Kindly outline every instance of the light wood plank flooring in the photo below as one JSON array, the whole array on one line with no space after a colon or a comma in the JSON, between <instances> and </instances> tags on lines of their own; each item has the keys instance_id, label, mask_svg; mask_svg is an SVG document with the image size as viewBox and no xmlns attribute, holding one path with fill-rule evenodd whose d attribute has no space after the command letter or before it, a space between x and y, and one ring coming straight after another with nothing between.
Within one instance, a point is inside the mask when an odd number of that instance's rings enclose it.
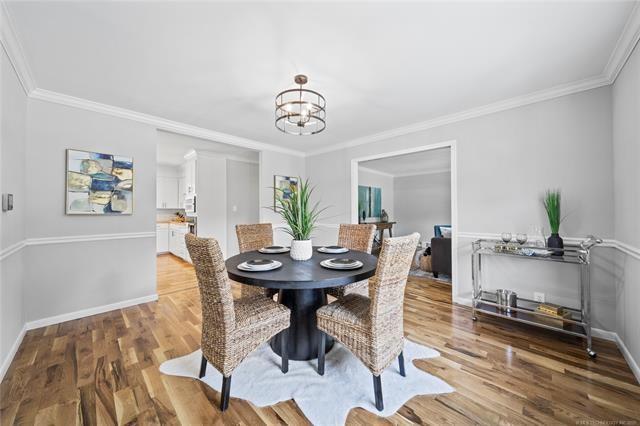
<instances>
[{"instance_id":1,"label":"light wood plank flooring","mask_svg":"<svg viewBox=\"0 0 640 426\"><path fill-rule=\"evenodd\" d=\"M306 419L292 400L260 409L243 400L232 399L228 411L221 415L218 409L219 393L193 379L165 376L159 373L158 366L165 360L190 353L199 347L200 325L200 302L191 265L171 256L161 256L158 263L159 291L163 294L158 301L35 330L28 332L1 386L0 424L150 424L307 424ZM640 388L614 343L596 340L597 360L588 359L581 340L538 329L482 316L477 323L471 322L469 309L451 304L448 285L426 279L411 278L406 291L405 332L409 338L440 350L442 357L415 362L418 367L443 379L457 389L449 395L415 397L390 418L383 419L361 409L352 409L347 424L575 424L581 420L596 421L639 423L640 419Z\"/></svg>"}]
</instances>

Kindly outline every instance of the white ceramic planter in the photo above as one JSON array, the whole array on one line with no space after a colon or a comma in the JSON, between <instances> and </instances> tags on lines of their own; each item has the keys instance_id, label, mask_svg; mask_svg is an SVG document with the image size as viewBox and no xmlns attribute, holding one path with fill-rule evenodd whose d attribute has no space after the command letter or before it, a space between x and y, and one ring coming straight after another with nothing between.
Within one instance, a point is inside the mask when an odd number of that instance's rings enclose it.
<instances>
[{"instance_id":1,"label":"white ceramic planter","mask_svg":"<svg viewBox=\"0 0 640 426\"><path fill-rule=\"evenodd\" d=\"M311 259L313 253L312 242L311 240L292 240L290 252L290 256L293 260L297 260L302 261Z\"/></svg>"}]
</instances>

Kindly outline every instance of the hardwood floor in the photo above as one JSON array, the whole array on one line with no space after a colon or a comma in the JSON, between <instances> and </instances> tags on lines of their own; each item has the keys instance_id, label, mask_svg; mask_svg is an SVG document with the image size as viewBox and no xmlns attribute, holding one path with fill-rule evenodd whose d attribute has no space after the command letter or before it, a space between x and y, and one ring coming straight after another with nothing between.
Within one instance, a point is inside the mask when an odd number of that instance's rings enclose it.
<instances>
[{"instance_id":1,"label":"hardwood floor","mask_svg":"<svg viewBox=\"0 0 640 426\"><path fill-rule=\"evenodd\" d=\"M183 290L197 288L197 283L194 270L189 263L176 256L167 253L157 256L157 291L159 296Z\"/></svg>"},{"instance_id":2,"label":"hardwood floor","mask_svg":"<svg viewBox=\"0 0 640 426\"><path fill-rule=\"evenodd\" d=\"M158 287L161 295L158 301L34 330L28 332L0 388L0 424L126 424L130 423L197 424L308 424L293 400L260 409L243 400L232 398L229 408L223 415L218 409L219 394L197 380L161 375L157 367L165 360L187 354L199 348L200 324L200 302L191 265L170 256L161 256L158 261ZM406 290L405 329L408 338L441 351L441 357L415 362L418 367L445 380L457 390L453 394L415 397L390 418L380 418L362 409L353 409L348 418L348 424L548 424L606 421L610 424L637 424L640 420L640 388L616 346L611 342L596 340L597 360L588 359L581 340L535 328L481 316L477 323L471 322L470 309L450 304L449 286L427 279L411 278Z\"/></svg>"}]
</instances>

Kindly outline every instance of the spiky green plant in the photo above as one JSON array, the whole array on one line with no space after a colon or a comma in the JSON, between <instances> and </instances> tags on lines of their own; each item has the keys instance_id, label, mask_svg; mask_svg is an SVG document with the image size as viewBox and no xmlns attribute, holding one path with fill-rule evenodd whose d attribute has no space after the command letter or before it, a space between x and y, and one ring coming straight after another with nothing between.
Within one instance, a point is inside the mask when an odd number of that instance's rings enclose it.
<instances>
[{"instance_id":1,"label":"spiky green plant","mask_svg":"<svg viewBox=\"0 0 640 426\"><path fill-rule=\"evenodd\" d=\"M561 195L560 190L547 190L544 197L543 202L548 217L551 233L556 234L559 232L559 228L561 223L563 219L561 216Z\"/></svg>"},{"instance_id":2,"label":"spiky green plant","mask_svg":"<svg viewBox=\"0 0 640 426\"><path fill-rule=\"evenodd\" d=\"M276 187L276 203L278 212L289 227L286 231L295 240L309 240L320 215L325 209L320 209L318 201L312 205L310 199L314 189L309 183L308 179L303 182L299 177L297 189L292 190L289 199L284 199L284 190Z\"/></svg>"}]
</instances>

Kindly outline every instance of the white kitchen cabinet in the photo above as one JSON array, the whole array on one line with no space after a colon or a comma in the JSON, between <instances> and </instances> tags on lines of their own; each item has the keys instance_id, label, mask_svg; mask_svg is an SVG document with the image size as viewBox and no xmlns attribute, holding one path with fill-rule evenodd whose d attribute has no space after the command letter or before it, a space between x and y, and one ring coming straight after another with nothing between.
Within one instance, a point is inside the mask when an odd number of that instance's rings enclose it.
<instances>
[{"instance_id":1,"label":"white kitchen cabinet","mask_svg":"<svg viewBox=\"0 0 640 426\"><path fill-rule=\"evenodd\" d=\"M157 254L169 252L169 228L168 224L157 224L156 229L156 240Z\"/></svg>"},{"instance_id":2,"label":"white kitchen cabinet","mask_svg":"<svg viewBox=\"0 0 640 426\"><path fill-rule=\"evenodd\" d=\"M157 208L171 208L176 209L180 208L178 199L179 191L179 182L177 177L169 177L157 176Z\"/></svg>"},{"instance_id":3,"label":"white kitchen cabinet","mask_svg":"<svg viewBox=\"0 0 640 426\"><path fill-rule=\"evenodd\" d=\"M188 232L188 227L186 224L178 223L171 223L169 226L169 252L174 255L181 258L186 261L191 262L186 245L185 240L185 236Z\"/></svg>"}]
</instances>

